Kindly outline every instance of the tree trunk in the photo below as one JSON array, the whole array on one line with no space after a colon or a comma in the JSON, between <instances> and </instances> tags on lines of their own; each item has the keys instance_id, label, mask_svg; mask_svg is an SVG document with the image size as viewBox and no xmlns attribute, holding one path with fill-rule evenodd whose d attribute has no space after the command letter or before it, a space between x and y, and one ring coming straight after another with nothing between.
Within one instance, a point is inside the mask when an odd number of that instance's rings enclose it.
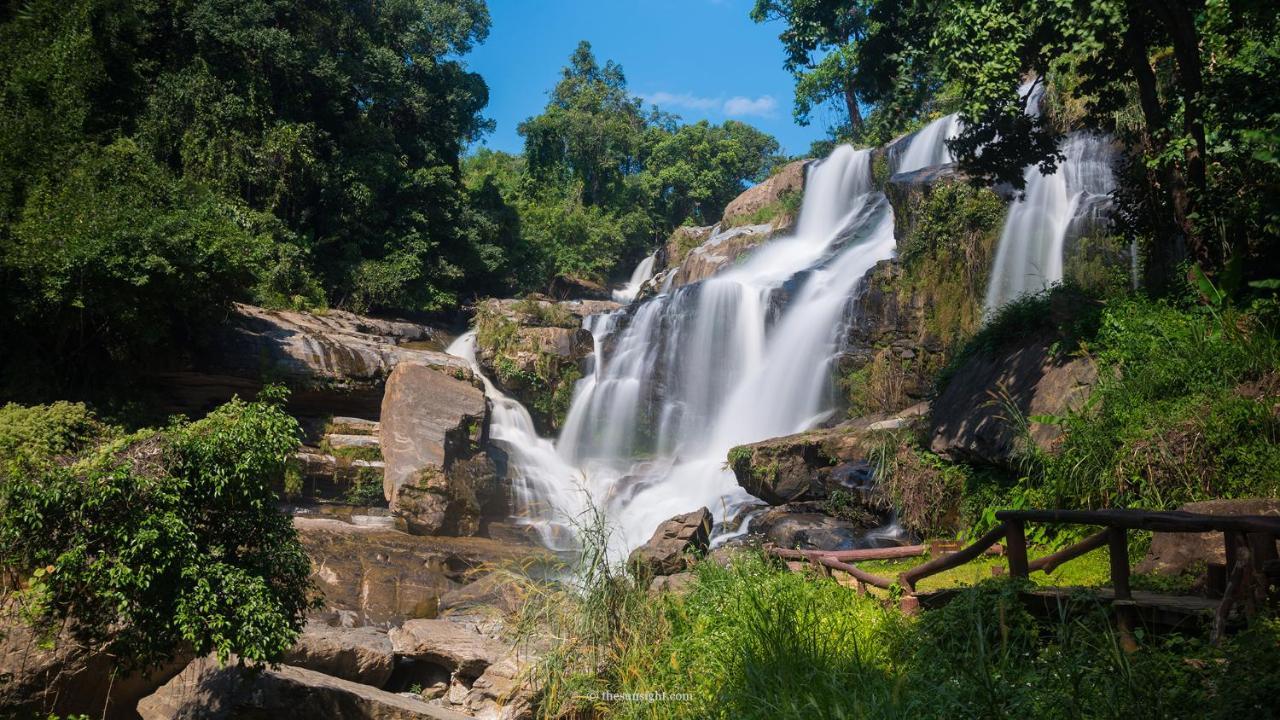
<instances>
[{"instance_id":1,"label":"tree trunk","mask_svg":"<svg viewBox=\"0 0 1280 720\"><path fill-rule=\"evenodd\" d=\"M863 124L863 119L861 114L853 84L852 77L847 77L843 84L843 92L850 119L850 123L851 131L856 134L862 130Z\"/></svg>"},{"instance_id":2,"label":"tree trunk","mask_svg":"<svg viewBox=\"0 0 1280 720\"><path fill-rule=\"evenodd\" d=\"M1206 136L1201 106L1203 86L1203 68L1200 53L1198 31L1190 9L1184 0L1156 0L1152 5L1172 41L1177 68L1176 73L1177 83L1183 102L1183 117L1184 131L1195 143L1185 151L1186 173L1193 191L1189 199L1188 214L1193 213L1200 202L1200 197L1207 189L1206 166L1207 157ZM1211 234L1189 233L1188 237L1197 261L1207 270L1220 267L1224 261L1218 244Z\"/></svg>"},{"instance_id":3,"label":"tree trunk","mask_svg":"<svg viewBox=\"0 0 1280 720\"><path fill-rule=\"evenodd\" d=\"M1174 274L1177 264L1185 258L1187 240L1193 234L1189 216L1190 198L1184 177L1174 164L1166 162L1156 171L1148 171L1149 183L1162 187L1169 200L1172 217L1155 218L1168 236L1153 249L1149 270L1157 286L1164 284ZM1157 153L1163 148L1157 144L1156 134L1164 125L1165 119L1158 96L1157 82L1149 61L1146 19L1141 9L1130 2L1128 24L1124 36L1125 50L1138 90L1139 104L1145 120L1140 139L1148 152Z\"/></svg>"}]
</instances>

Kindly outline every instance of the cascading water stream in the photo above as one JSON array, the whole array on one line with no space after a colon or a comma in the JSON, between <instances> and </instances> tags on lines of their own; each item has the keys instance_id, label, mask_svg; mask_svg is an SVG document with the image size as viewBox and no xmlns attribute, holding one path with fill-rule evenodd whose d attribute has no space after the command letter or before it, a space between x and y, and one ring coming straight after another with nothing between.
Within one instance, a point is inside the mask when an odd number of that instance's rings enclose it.
<instances>
[{"instance_id":1,"label":"cascading water stream","mask_svg":"<svg viewBox=\"0 0 1280 720\"><path fill-rule=\"evenodd\" d=\"M1065 250L1070 241L1083 237L1105 224L1115 184L1113 169L1114 154L1109 137L1092 133L1078 132L1068 136L1061 149L1064 159L1053 174L1043 175L1035 164L1024 169L1025 191L1010 207L1000 237L986 292L984 311L988 318L1007 303L1025 294L1041 291L1063 279ZM1039 115L1044 85L1031 86L1027 107L1028 114Z\"/></svg>"},{"instance_id":2,"label":"cascading water stream","mask_svg":"<svg viewBox=\"0 0 1280 720\"><path fill-rule=\"evenodd\" d=\"M612 296L614 301L622 303L629 303L634 300L644 283L653 276L653 270L656 260L656 252L642 259L633 272L628 282L623 288L613 291Z\"/></svg>"},{"instance_id":3,"label":"cascading water stream","mask_svg":"<svg viewBox=\"0 0 1280 720\"><path fill-rule=\"evenodd\" d=\"M933 121L918 131L911 139L910 143L895 164L894 173L912 172L928 167L938 166L953 163L953 158L945 142L956 137L961 132L961 124L956 114L950 114Z\"/></svg>"},{"instance_id":4,"label":"cascading water stream","mask_svg":"<svg viewBox=\"0 0 1280 720\"><path fill-rule=\"evenodd\" d=\"M596 340L595 367L579 384L559 439L551 453L550 442L534 435L526 411L491 388L495 403L491 436L510 452L523 511L550 543L563 542L574 519L594 503L615 527L615 553L645 542L655 526L669 517L706 505L720 524L754 500L740 488L724 462L731 446L808 429L831 413L834 405L830 368L851 298L862 277L877 262L893 256L892 211L883 195L872 187L869 152L842 147L810 169L798 225L793 236L776 239L756 250L746 261L704 281L663 294L613 314L590 318L586 324ZM466 337L450 350L464 357L473 352ZM637 269L636 276L651 274L651 267Z\"/></svg>"}]
</instances>

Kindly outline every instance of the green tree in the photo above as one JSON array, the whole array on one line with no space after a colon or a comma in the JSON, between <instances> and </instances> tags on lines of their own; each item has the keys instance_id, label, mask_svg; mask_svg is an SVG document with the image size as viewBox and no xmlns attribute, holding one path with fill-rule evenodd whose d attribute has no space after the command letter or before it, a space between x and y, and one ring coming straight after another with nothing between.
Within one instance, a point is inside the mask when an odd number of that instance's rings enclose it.
<instances>
[{"instance_id":1,"label":"green tree","mask_svg":"<svg viewBox=\"0 0 1280 720\"><path fill-rule=\"evenodd\" d=\"M275 660L294 643L311 601L310 564L288 516L278 511L271 483L280 478L300 435L296 422L279 407L282 395L269 391L264 402L231 401L196 423L176 422L163 430L124 434L97 421L80 405L29 406L0 407L0 585L8 609L52 636L64 625L79 643L112 651L132 666L150 666L172 657L182 647L227 658L232 653L251 660Z\"/></svg>"},{"instance_id":2,"label":"green tree","mask_svg":"<svg viewBox=\"0 0 1280 720\"><path fill-rule=\"evenodd\" d=\"M682 126L672 133L660 133L646 160L646 173L654 185L654 192L665 226L674 227L689 217L703 225L718 221L725 206L745 189L745 181L759 182L765 179L770 168L778 160L779 144L772 136L744 123L730 120L719 126L704 121Z\"/></svg>"}]
</instances>

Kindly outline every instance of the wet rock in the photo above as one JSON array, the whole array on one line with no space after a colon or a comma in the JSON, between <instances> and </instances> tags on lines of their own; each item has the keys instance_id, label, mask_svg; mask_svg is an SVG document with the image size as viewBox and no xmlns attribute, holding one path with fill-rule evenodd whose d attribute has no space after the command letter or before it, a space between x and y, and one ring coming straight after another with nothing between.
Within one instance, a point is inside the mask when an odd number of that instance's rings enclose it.
<instances>
[{"instance_id":1,"label":"wet rock","mask_svg":"<svg viewBox=\"0 0 1280 720\"><path fill-rule=\"evenodd\" d=\"M483 392L470 383L443 373L433 367L411 363L404 363L396 367L388 380L382 403L381 436L384 461L384 494L392 510L406 519L410 531L419 534L475 534L480 511L471 483L458 479L452 471L454 466L477 456L487 437L489 409Z\"/></svg>"},{"instance_id":2,"label":"wet rock","mask_svg":"<svg viewBox=\"0 0 1280 720\"><path fill-rule=\"evenodd\" d=\"M751 532L762 534L767 541L779 547L822 550L842 550L878 546L877 542L868 533L881 524L883 517L869 512L858 522L827 515L820 503L794 503L770 509L756 518L751 525Z\"/></svg>"},{"instance_id":3,"label":"wet rock","mask_svg":"<svg viewBox=\"0 0 1280 720\"><path fill-rule=\"evenodd\" d=\"M215 657L209 656L195 661L155 693L141 700L136 709L143 720L216 720L251 717L309 720L320 718L342 718L352 720L463 720L466 716L428 704L419 698L398 694L301 668L285 665L275 668L261 667L250 673L238 665L220 666Z\"/></svg>"},{"instance_id":4,"label":"wet rock","mask_svg":"<svg viewBox=\"0 0 1280 720\"><path fill-rule=\"evenodd\" d=\"M703 280L730 266L751 251L776 236L777 230L771 225L747 225L716 232L706 241L689 252L675 273L670 286L676 288Z\"/></svg>"},{"instance_id":5,"label":"wet rock","mask_svg":"<svg viewBox=\"0 0 1280 720\"><path fill-rule=\"evenodd\" d=\"M441 596L466 584L474 570L483 566L502 565L528 559L551 558L544 550L481 538L424 537L377 527L361 526L333 519L294 517L294 525L312 562L312 578L322 592L325 605L319 615L334 625L389 627L408 619L435 617Z\"/></svg>"},{"instance_id":6,"label":"wet rock","mask_svg":"<svg viewBox=\"0 0 1280 720\"><path fill-rule=\"evenodd\" d=\"M1069 410L1082 407L1097 377L1095 365L1087 358L1063 356L1052 349L1057 338L1042 333L1014 346L990 353L976 353L962 363L932 406L929 435L931 451L953 459L1015 468L1019 455L1028 451L1024 444L1028 439L1042 450L1051 451L1061 432L1059 426L1038 423L1030 419L1038 415L1063 415ZM1020 436L1016 414L1027 420L1030 438Z\"/></svg>"},{"instance_id":7,"label":"wet rock","mask_svg":"<svg viewBox=\"0 0 1280 720\"><path fill-rule=\"evenodd\" d=\"M295 645L280 661L286 664L319 672L335 677L379 688L385 687L393 672L395 660L391 642L386 632L370 627L349 628L335 627L312 621L307 626Z\"/></svg>"},{"instance_id":8,"label":"wet rock","mask_svg":"<svg viewBox=\"0 0 1280 720\"><path fill-rule=\"evenodd\" d=\"M1206 564L1226 564L1223 533L1164 533L1158 532L1153 534L1151 545L1144 560L1135 567L1135 572L1142 573L1182 574L1196 569L1202 571ZM1280 516L1280 498L1257 498L1253 499L1227 499L1188 503L1177 509L1201 514L1231 516L1250 515Z\"/></svg>"},{"instance_id":9,"label":"wet rock","mask_svg":"<svg viewBox=\"0 0 1280 720\"><path fill-rule=\"evenodd\" d=\"M704 507L692 512L676 516L660 524L648 542L632 551L628 559L628 564L651 576L671 575L680 572L689 566L691 554L704 554L709 546L712 518L710 511Z\"/></svg>"}]
</instances>

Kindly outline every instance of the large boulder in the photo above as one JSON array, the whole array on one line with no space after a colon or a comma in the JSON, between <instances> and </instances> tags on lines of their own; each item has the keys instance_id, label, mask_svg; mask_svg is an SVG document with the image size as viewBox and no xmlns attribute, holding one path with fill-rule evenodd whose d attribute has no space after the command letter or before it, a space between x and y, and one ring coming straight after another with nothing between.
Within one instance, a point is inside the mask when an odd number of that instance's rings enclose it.
<instances>
[{"instance_id":1,"label":"large boulder","mask_svg":"<svg viewBox=\"0 0 1280 720\"><path fill-rule=\"evenodd\" d=\"M324 606L319 615L332 623L350 626L390 627L412 618L430 618L437 614L439 597L474 580L472 573L480 567L505 565L524 560L550 559L546 552L534 547L474 537L461 538L416 536L385 528L356 525L333 519L294 517L294 525L312 562L312 578L323 593Z\"/></svg>"},{"instance_id":2,"label":"large boulder","mask_svg":"<svg viewBox=\"0 0 1280 720\"><path fill-rule=\"evenodd\" d=\"M424 325L398 320L381 320L335 310L321 314L273 310L237 303L226 323L194 355L191 366L180 371L155 376L155 383L169 411L199 414L229 399L233 394L252 395L265 382L281 382L293 389L290 408L298 415L348 415L377 418L384 381L397 364L409 360L469 379L471 373L465 362L439 351L445 340L441 331Z\"/></svg>"},{"instance_id":3,"label":"large boulder","mask_svg":"<svg viewBox=\"0 0 1280 720\"><path fill-rule=\"evenodd\" d=\"M784 505L767 510L753 520L751 524L751 531L764 536L767 541L779 547L818 550L842 550L895 545L899 544L891 537L878 537L872 531L881 525L884 516L867 513L854 516L850 519L830 515L821 503L807 502Z\"/></svg>"},{"instance_id":4,"label":"large boulder","mask_svg":"<svg viewBox=\"0 0 1280 720\"><path fill-rule=\"evenodd\" d=\"M281 659L284 664L300 667L354 682L381 688L390 680L395 666L395 656L387 632L371 627L343 628L312 621L307 626L292 649Z\"/></svg>"},{"instance_id":5,"label":"large boulder","mask_svg":"<svg viewBox=\"0 0 1280 720\"><path fill-rule=\"evenodd\" d=\"M476 628L467 624L443 619L408 620L401 627L390 630L389 636L395 652L399 656L432 663L443 667L456 674L473 679L478 677L491 665L510 652L510 646L482 633Z\"/></svg>"},{"instance_id":6,"label":"large boulder","mask_svg":"<svg viewBox=\"0 0 1280 720\"><path fill-rule=\"evenodd\" d=\"M1195 570L1203 571L1205 565L1226 563L1223 534L1219 532L1203 533L1164 533L1158 532L1153 534L1151 545L1145 558L1134 570L1140 573L1180 574ZM1257 498L1253 499L1224 499L1189 503L1177 508L1182 511L1212 515L1232 516L1249 515L1280 516L1280 498Z\"/></svg>"},{"instance_id":7,"label":"large boulder","mask_svg":"<svg viewBox=\"0 0 1280 720\"><path fill-rule=\"evenodd\" d=\"M799 194L803 192L805 183L807 160L796 160L784 166L766 180L751 187L739 195L726 206L722 218L722 223L726 225L738 224L739 221L757 216L764 209L783 202L788 194ZM795 221L793 216L786 224Z\"/></svg>"},{"instance_id":8,"label":"large boulder","mask_svg":"<svg viewBox=\"0 0 1280 720\"><path fill-rule=\"evenodd\" d=\"M713 518L706 507L665 520L657 527L649 541L632 551L627 563L641 572L651 576L672 575L689 567L691 554L704 554L709 546Z\"/></svg>"},{"instance_id":9,"label":"large boulder","mask_svg":"<svg viewBox=\"0 0 1280 720\"><path fill-rule=\"evenodd\" d=\"M239 718L270 718L306 720L321 718L342 718L346 720L465 720L467 716L428 703L411 695L397 694L302 668L289 666L247 668L236 664L220 665L215 657L209 656L195 661L155 693L138 702L137 711L143 720L217 720Z\"/></svg>"},{"instance_id":10,"label":"large boulder","mask_svg":"<svg viewBox=\"0 0 1280 720\"><path fill-rule=\"evenodd\" d=\"M470 477L463 479L453 470L480 455L487 436L489 408L483 391L468 381L419 363L400 363L387 381L381 409L381 440L384 463L384 494L393 512L405 518L411 532L428 535L445 534L473 534L479 529L480 498L496 492L496 472L490 470L486 478L484 459L466 466Z\"/></svg>"},{"instance_id":11,"label":"large boulder","mask_svg":"<svg viewBox=\"0 0 1280 720\"><path fill-rule=\"evenodd\" d=\"M1051 451L1062 432L1057 425L1035 422L1034 417L1042 415L1058 416L1083 405L1097 377L1096 367L1088 357L1072 357L1056 351L1057 338L1051 333L1039 333L1018 344L991 352L976 352L962 362L933 404L929 434L931 450L950 459L1016 468L1020 458L1031 449L1026 445L1031 442L1042 450Z\"/></svg>"}]
</instances>

